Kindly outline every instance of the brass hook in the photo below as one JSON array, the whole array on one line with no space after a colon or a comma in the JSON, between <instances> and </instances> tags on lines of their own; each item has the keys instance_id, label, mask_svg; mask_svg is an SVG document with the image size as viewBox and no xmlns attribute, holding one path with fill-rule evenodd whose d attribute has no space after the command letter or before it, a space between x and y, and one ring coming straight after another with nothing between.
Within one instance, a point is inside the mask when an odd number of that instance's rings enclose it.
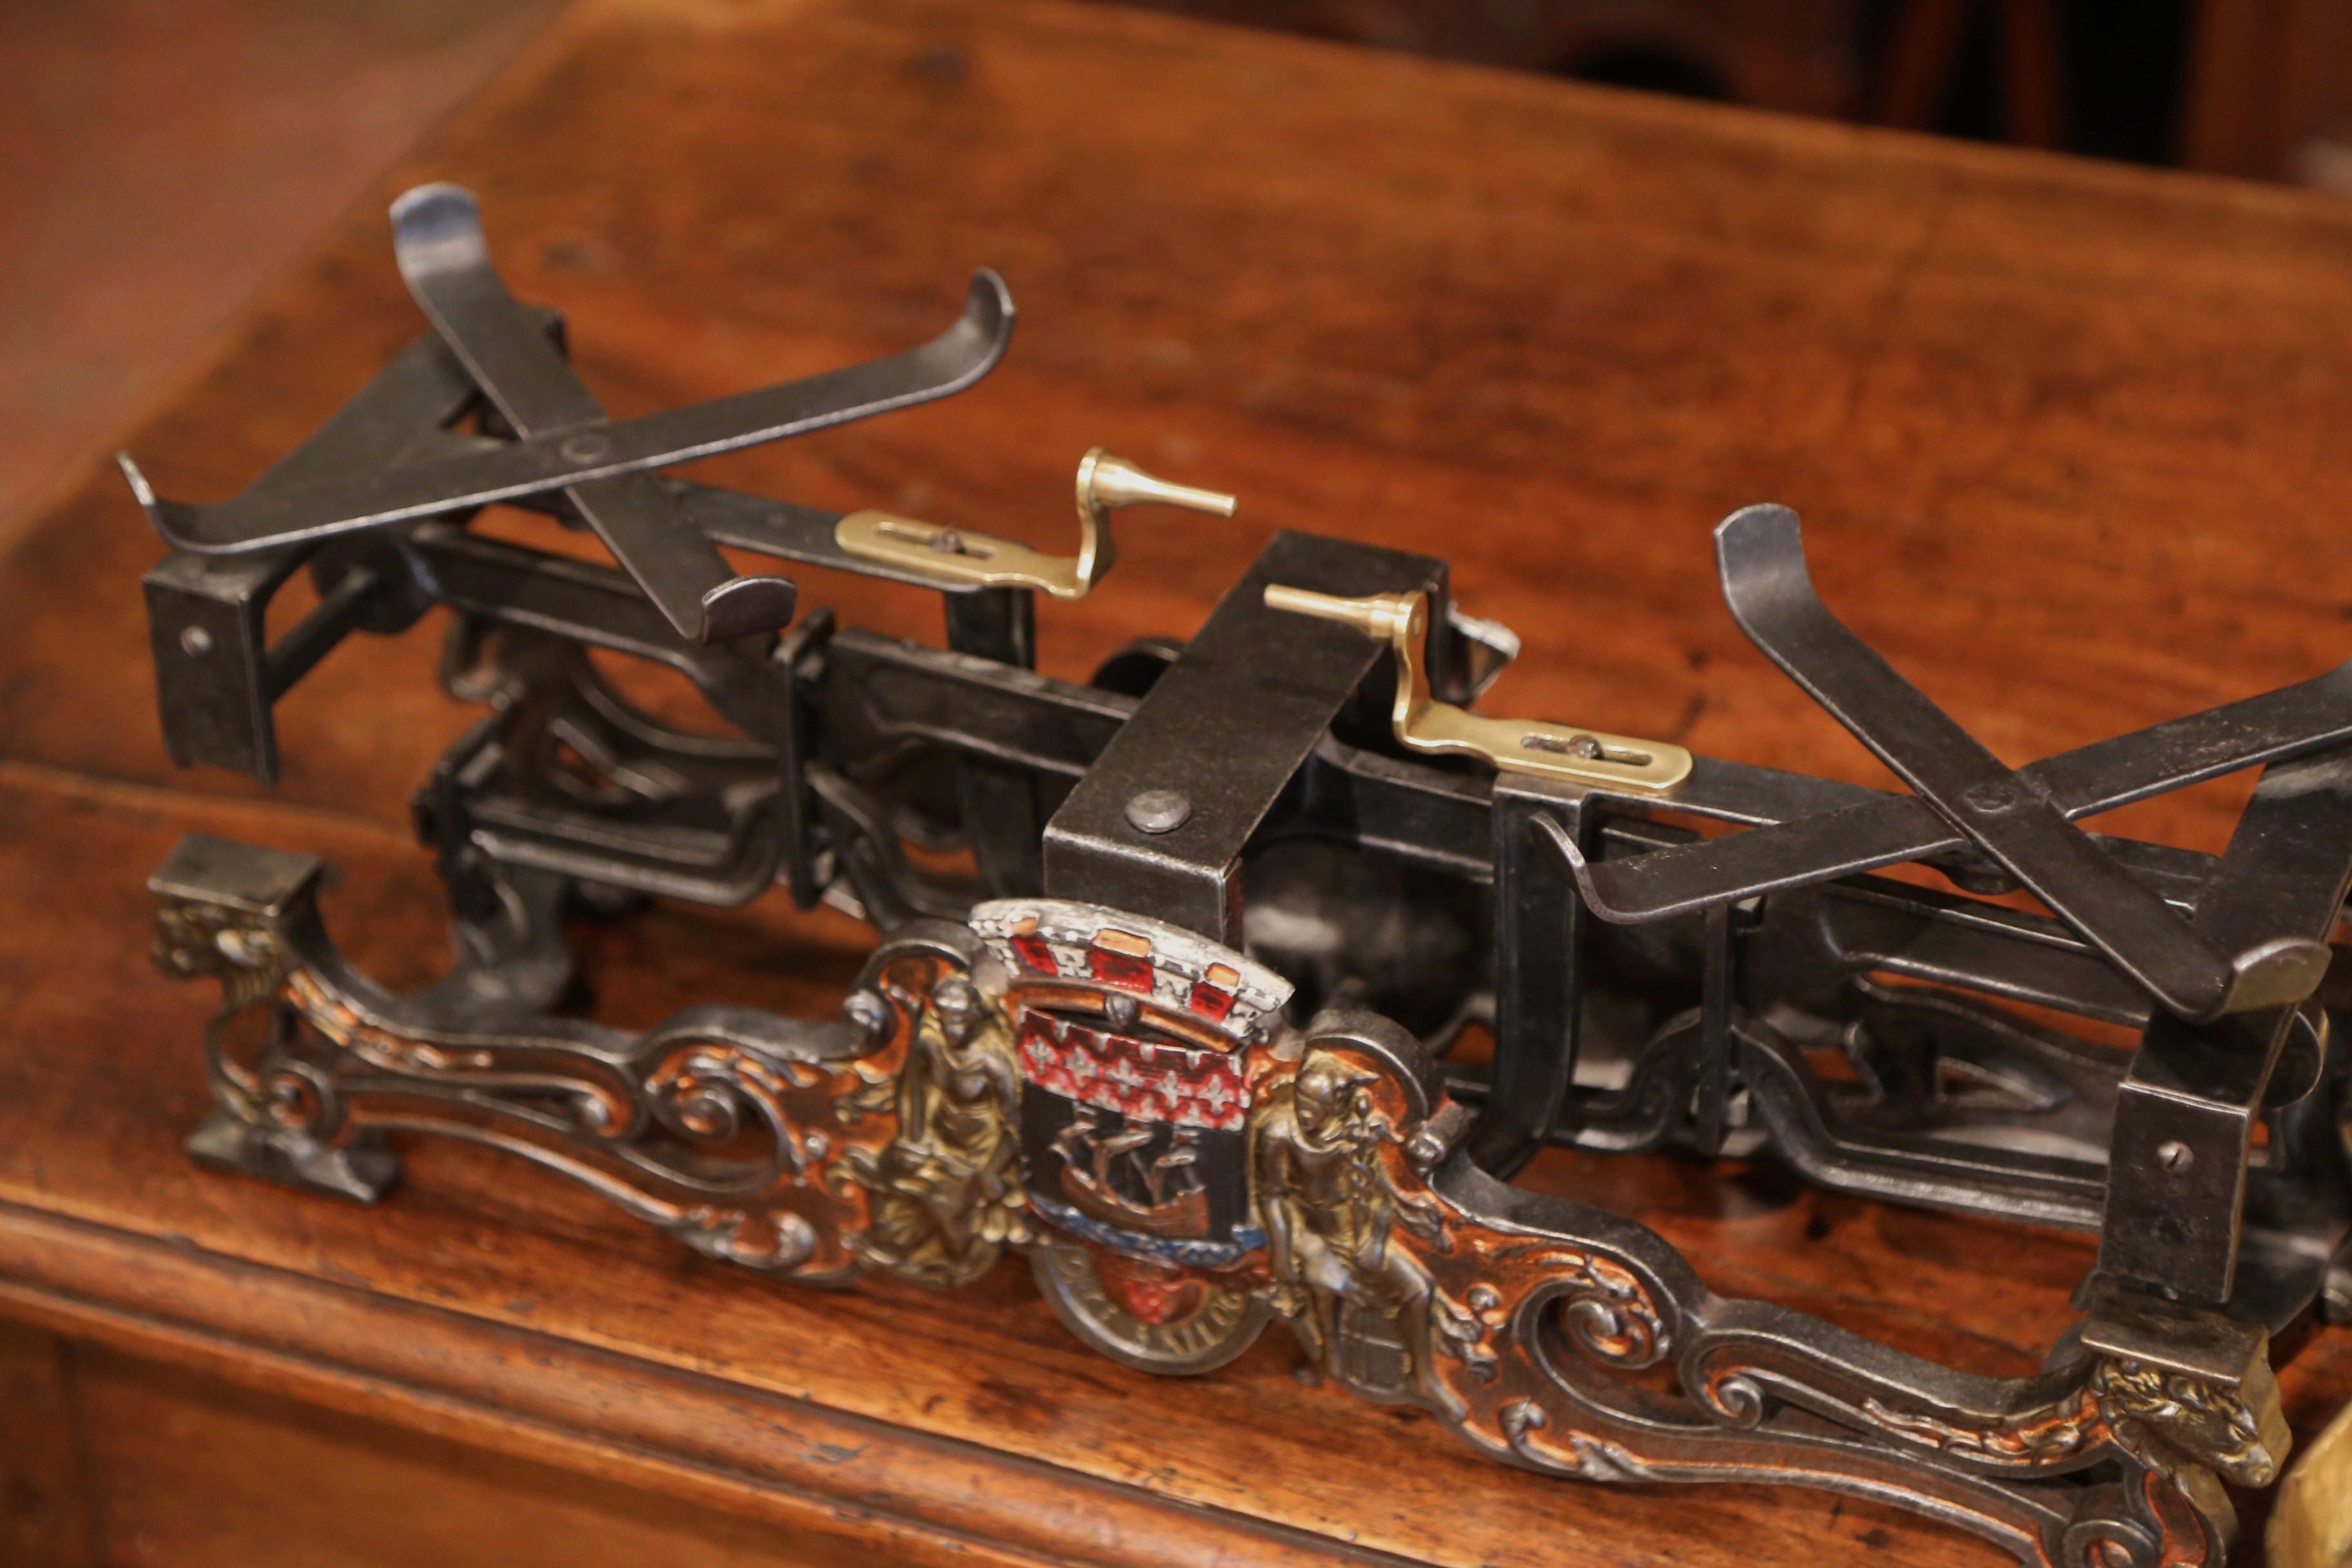
<instances>
[{"instance_id":1,"label":"brass hook","mask_svg":"<svg viewBox=\"0 0 2352 1568\"><path fill-rule=\"evenodd\" d=\"M1065 600L1083 599L1106 577L1118 557L1110 511L1137 504L1159 503L1231 517L1238 503L1231 494L1165 481L1099 447L1089 451L1078 466L1075 485L1081 541L1076 556L1050 556L1025 544L983 533L950 529L877 510L859 510L842 518L835 539L845 553L953 585L1028 588Z\"/></svg>"},{"instance_id":2,"label":"brass hook","mask_svg":"<svg viewBox=\"0 0 2352 1568\"><path fill-rule=\"evenodd\" d=\"M1345 598L1274 584L1265 589L1264 601L1269 608L1337 622L1391 648L1398 668L1392 725L1398 741L1412 752L1476 756L1503 770L1570 779L1576 782L1648 794L1669 791L1688 776L1694 762L1686 749L1671 744L1540 722L1485 717L1432 699L1423 658L1428 625L1427 596L1419 592Z\"/></svg>"}]
</instances>

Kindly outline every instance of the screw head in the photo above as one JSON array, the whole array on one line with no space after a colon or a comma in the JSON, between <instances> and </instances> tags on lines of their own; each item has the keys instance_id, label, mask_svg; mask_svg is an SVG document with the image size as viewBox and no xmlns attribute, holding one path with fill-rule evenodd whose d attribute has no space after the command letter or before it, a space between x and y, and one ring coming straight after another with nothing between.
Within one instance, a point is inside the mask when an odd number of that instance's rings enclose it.
<instances>
[{"instance_id":1,"label":"screw head","mask_svg":"<svg viewBox=\"0 0 2352 1568\"><path fill-rule=\"evenodd\" d=\"M570 461L582 463L593 462L608 455L611 449L610 438L601 433L584 432L569 437L561 443L558 449L561 456Z\"/></svg>"},{"instance_id":2,"label":"screw head","mask_svg":"<svg viewBox=\"0 0 2352 1568\"><path fill-rule=\"evenodd\" d=\"M1171 832L1184 825L1193 813L1189 796L1179 791L1168 789L1152 789L1139 792L1129 800L1125 808L1126 820L1139 832L1155 835Z\"/></svg>"},{"instance_id":3,"label":"screw head","mask_svg":"<svg viewBox=\"0 0 2352 1568\"><path fill-rule=\"evenodd\" d=\"M2006 780L1994 780L1975 785L1962 793L1961 801L1975 810L1991 815L2006 812L2018 805L2019 795L2014 785Z\"/></svg>"},{"instance_id":4,"label":"screw head","mask_svg":"<svg viewBox=\"0 0 2352 1568\"><path fill-rule=\"evenodd\" d=\"M2168 1172L2177 1173L2188 1171L2195 1163L2195 1152L2186 1143L2178 1140L2168 1140L2159 1144L2156 1152L2156 1159L2160 1167Z\"/></svg>"},{"instance_id":5,"label":"screw head","mask_svg":"<svg viewBox=\"0 0 2352 1568\"><path fill-rule=\"evenodd\" d=\"M211 650L214 645L212 636L202 626L191 626L184 628L177 640L184 653L193 658L201 658Z\"/></svg>"}]
</instances>

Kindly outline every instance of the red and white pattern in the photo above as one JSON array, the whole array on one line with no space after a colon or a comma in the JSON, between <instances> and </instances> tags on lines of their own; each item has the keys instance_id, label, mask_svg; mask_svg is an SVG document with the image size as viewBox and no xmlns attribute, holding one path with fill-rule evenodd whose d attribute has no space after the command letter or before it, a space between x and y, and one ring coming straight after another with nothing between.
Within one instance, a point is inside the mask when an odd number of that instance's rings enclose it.
<instances>
[{"instance_id":1,"label":"red and white pattern","mask_svg":"<svg viewBox=\"0 0 2352 1568\"><path fill-rule=\"evenodd\" d=\"M1125 991L1214 1025L1241 1047L1264 1029L1276 1027L1294 988L1273 971L1197 934L1149 918L1064 900L1005 900L980 904L969 922L1016 975L1072 979Z\"/></svg>"},{"instance_id":2,"label":"red and white pattern","mask_svg":"<svg viewBox=\"0 0 2352 1568\"><path fill-rule=\"evenodd\" d=\"M1250 1101L1239 1052L1192 1049L1098 1030L1042 1011L1031 1011L1021 1020L1019 1047L1024 1080L1050 1092L1118 1113L1129 1120L1229 1131L1242 1131Z\"/></svg>"}]
</instances>

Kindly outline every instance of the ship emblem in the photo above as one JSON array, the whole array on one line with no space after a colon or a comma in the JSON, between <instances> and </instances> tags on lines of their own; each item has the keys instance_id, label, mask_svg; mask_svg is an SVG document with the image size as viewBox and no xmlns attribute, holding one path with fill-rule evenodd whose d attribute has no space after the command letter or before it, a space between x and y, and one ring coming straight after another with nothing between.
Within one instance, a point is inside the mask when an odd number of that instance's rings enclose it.
<instances>
[{"instance_id":1,"label":"ship emblem","mask_svg":"<svg viewBox=\"0 0 2352 1568\"><path fill-rule=\"evenodd\" d=\"M1013 900L981 905L971 922L1008 966L1022 1091L1021 1123L1031 1207L1037 1218L1077 1241L1133 1258L1212 1270L1231 1266L1265 1243L1250 1212L1246 1157L1252 1057L1278 1026L1292 987L1270 971L1195 934L1129 914L1056 900Z\"/></svg>"}]
</instances>

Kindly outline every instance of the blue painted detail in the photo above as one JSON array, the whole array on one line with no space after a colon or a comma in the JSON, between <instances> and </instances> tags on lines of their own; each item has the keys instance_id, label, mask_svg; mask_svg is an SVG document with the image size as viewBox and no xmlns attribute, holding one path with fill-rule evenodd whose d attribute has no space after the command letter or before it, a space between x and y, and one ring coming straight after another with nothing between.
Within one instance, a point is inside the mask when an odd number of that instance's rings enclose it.
<instances>
[{"instance_id":1,"label":"blue painted detail","mask_svg":"<svg viewBox=\"0 0 2352 1568\"><path fill-rule=\"evenodd\" d=\"M1153 1237L1111 1226L1063 1204L1032 1194L1028 1205L1042 1218L1079 1239L1103 1246L1130 1256L1145 1257L1186 1267L1212 1268L1228 1267L1265 1244L1263 1231L1255 1226L1236 1228L1234 1242Z\"/></svg>"}]
</instances>

